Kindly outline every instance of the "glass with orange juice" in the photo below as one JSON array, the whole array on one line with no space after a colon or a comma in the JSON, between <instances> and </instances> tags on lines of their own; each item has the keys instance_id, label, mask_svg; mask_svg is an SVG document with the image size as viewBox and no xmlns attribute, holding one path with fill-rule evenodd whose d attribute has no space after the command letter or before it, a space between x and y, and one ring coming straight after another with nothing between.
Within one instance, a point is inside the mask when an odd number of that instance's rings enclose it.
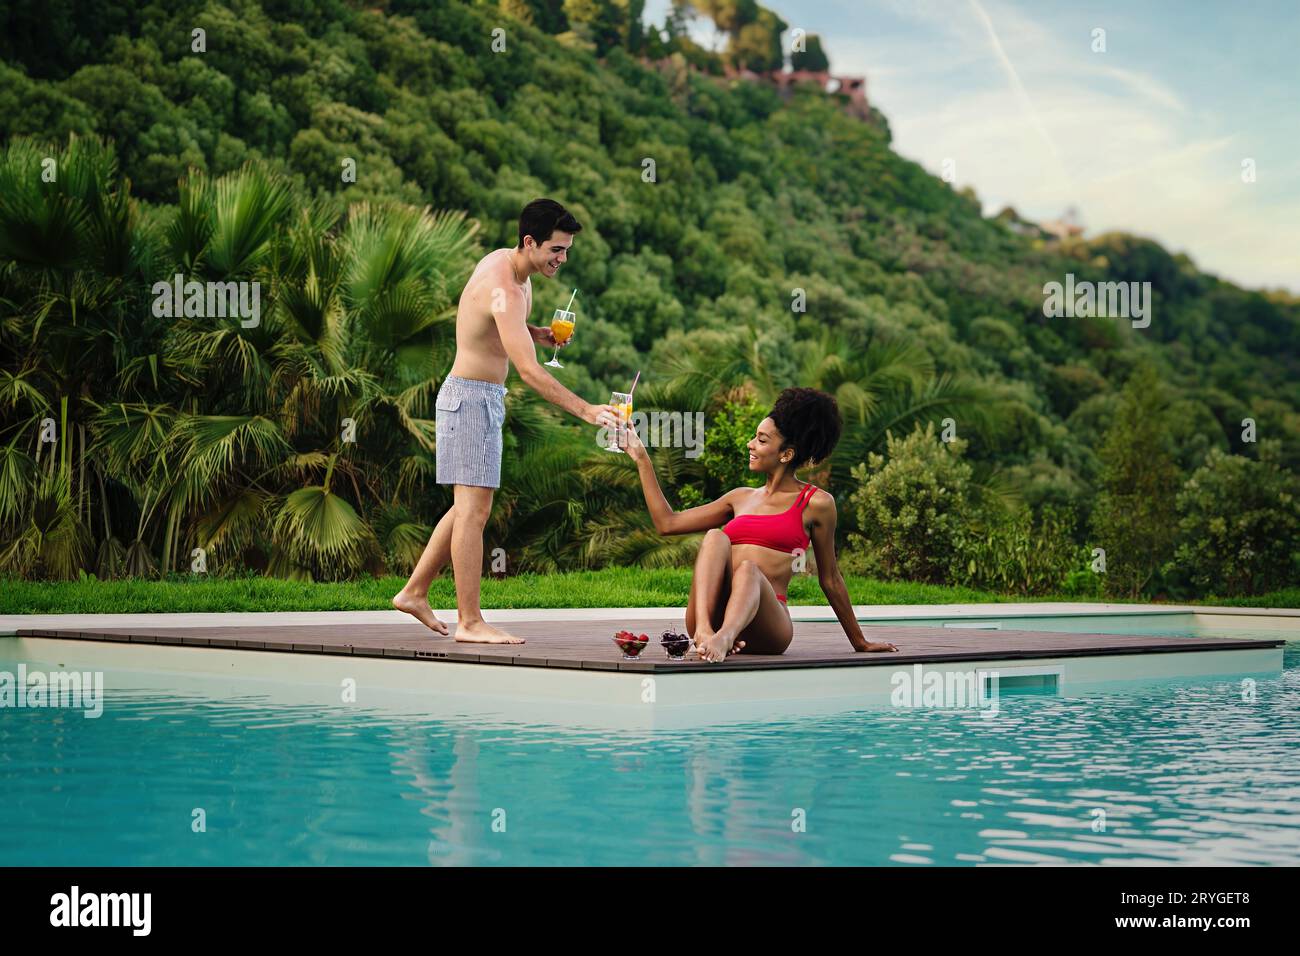
<instances>
[{"instance_id":1,"label":"glass with orange juice","mask_svg":"<svg viewBox=\"0 0 1300 956\"><path fill-rule=\"evenodd\" d=\"M618 414L619 420L618 428L625 428L630 421L632 413L632 393L612 392L609 404L615 407ZM618 453L624 453L622 448L618 447L618 434L617 429L611 439L611 444L606 446L606 450Z\"/></svg>"},{"instance_id":2,"label":"glass with orange juice","mask_svg":"<svg viewBox=\"0 0 1300 956\"><path fill-rule=\"evenodd\" d=\"M556 343L552 359L544 364L548 366L560 368L564 367L558 360L558 348L566 342L572 336L576 317L574 312L561 309L556 309L550 327L551 331Z\"/></svg>"}]
</instances>

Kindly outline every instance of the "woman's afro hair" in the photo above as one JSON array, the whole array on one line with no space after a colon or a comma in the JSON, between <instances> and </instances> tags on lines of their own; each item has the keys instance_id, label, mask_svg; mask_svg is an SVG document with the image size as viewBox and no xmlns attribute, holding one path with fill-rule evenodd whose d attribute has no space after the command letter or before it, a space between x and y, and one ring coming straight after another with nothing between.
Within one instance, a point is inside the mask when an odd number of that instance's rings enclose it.
<instances>
[{"instance_id":1,"label":"woman's afro hair","mask_svg":"<svg viewBox=\"0 0 1300 956\"><path fill-rule=\"evenodd\" d=\"M785 389L778 397L769 415L784 439L785 446L794 448L794 462L797 468L821 462L831 454L841 436L842 420L835 398L828 394L812 388L797 387Z\"/></svg>"}]
</instances>

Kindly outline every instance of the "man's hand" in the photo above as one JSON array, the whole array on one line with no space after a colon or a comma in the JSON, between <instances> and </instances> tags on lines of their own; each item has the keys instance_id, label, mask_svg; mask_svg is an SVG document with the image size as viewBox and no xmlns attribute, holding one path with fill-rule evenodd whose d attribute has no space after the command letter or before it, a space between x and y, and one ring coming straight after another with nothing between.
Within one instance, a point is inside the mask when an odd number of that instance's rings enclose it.
<instances>
[{"instance_id":1,"label":"man's hand","mask_svg":"<svg viewBox=\"0 0 1300 956\"><path fill-rule=\"evenodd\" d=\"M612 429L616 427L619 420L618 411L613 405L605 404L587 404L582 417L588 423Z\"/></svg>"},{"instance_id":2,"label":"man's hand","mask_svg":"<svg viewBox=\"0 0 1300 956\"><path fill-rule=\"evenodd\" d=\"M529 331L531 336L536 343L545 347L552 348L563 348L568 346L573 340L572 335L562 343L557 343L551 329L547 326L540 327L532 326L528 326Z\"/></svg>"}]
</instances>

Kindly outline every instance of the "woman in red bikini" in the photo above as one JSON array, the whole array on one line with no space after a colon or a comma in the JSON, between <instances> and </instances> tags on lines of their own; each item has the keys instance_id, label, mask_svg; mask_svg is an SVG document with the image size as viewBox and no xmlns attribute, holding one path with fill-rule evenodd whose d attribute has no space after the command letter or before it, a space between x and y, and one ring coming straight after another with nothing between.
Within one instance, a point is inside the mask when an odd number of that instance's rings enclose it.
<instances>
[{"instance_id":1,"label":"woman in red bikini","mask_svg":"<svg viewBox=\"0 0 1300 956\"><path fill-rule=\"evenodd\" d=\"M840 436L841 418L834 397L811 388L790 388L783 391L748 445L750 470L766 475L763 488L739 487L708 504L675 513L664 497L647 453L633 429L623 430L621 443L637 465L647 505L657 531L662 534L685 534L709 529L698 552L686 614L686 627L704 660L721 661L732 653L782 654L792 641L793 629L785 593L794 570L795 558L812 544L821 586L855 651L897 651L895 644L866 641L858 624L835 556L836 507L832 495L796 478L795 469L822 461L831 453Z\"/></svg>"}]
</instances>

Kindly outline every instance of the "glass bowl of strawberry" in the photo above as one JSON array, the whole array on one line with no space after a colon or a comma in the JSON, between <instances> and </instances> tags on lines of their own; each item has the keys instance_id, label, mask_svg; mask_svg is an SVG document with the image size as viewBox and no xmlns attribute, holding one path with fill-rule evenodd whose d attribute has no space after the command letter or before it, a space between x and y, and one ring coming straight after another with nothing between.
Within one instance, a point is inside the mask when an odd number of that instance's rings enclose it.
<instances>
[{"instance_id":1,"label":"glass bowl of strawberry","mask_svg":"<svg viewBox=\"0 0 1300 956\"><path fill-rule=\"evenodd\" d=\"M620 630L612 639L617 646L623 651L623 660L639 660L642 652L649 642L649 637L645 634L637 635L630 631Z\"/></svg>"}]
</instances>

